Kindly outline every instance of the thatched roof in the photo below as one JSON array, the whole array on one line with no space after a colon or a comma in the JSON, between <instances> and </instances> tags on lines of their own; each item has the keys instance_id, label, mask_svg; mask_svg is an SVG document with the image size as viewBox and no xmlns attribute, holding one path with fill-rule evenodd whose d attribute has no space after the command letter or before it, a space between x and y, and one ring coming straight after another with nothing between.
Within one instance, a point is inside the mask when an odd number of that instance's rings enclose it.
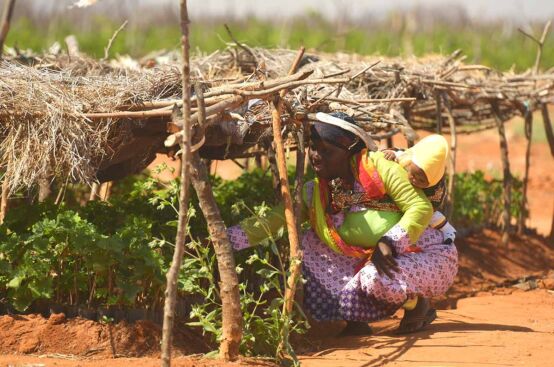
<instances>
[{"instance_id":1,"label":"thatched roof","mask_svg":"<svg viewBox=\"0 0 554 367\"><path fill-rule=\"evenodd\" d=\"M270 134L270 115L266 100L286 87L289 91L286 102L285 122L311 112L341 110L355 116L375 139L400 133L414 139L412 128L434 130L441 123L443 132L449 132L451 120L459 132L472 132L488 128L554 100L554 72L539 75L503 73L478 65L465 65L457 54L449 57L432 56L421 59L388 59L347 55L305 55L298 74L283 79L297 51L253 49L242 46L193 59L191 70L193 81L201 82L207 98L210 125L200 155L219 159L240 156ZM150 68L130 68L80 57L47 57L4 61L0 67L0 165L5 168L12 188L30 186L40 178L58 176L86 182L114 179L144 168L154 157L156 152L169 152L162 142L170 135L166 124L172 120L172 108L181 98L181 79L179 61ZM263 101L248 109L249 101L258 98Z\"/></svg>"}]
</instances>

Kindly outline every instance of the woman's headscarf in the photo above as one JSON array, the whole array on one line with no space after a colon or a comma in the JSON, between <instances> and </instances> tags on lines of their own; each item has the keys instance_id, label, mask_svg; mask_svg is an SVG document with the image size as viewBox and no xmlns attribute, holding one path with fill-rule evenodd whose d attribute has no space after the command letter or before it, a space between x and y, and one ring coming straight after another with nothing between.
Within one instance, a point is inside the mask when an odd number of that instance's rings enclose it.
<instances>
[{"instance_id":1,"label":"woman's headscarf","mask_svg":"<svg viewBox=\"0 0 554 367\"><path fill-rule=\"evenodd\" d=\"M320 139L325 141L340 148L356 153L364 148L364 142L357 136L351 132L334 125L331 125L327 123L318 121L314 121L311 126L310 132L313 139ZM358 126L352 117L342 112L334 112L329 114L331 116L342 120L355 126Z\"/></svg>"}]
</instances>

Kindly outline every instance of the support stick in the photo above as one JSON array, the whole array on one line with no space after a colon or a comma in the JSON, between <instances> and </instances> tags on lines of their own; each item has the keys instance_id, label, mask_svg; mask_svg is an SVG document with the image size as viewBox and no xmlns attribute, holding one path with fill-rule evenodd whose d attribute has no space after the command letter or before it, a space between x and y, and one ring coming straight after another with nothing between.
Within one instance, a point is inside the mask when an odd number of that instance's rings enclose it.
<instances>
[{"instance_id":1,"label":"support stick","mask_svg":"<svg viewBox=\"0 0 554 367\"><path fill-rule=\"evenodd\" d=\"M296 225L299 244L302 244L302 219L303 195L303 191L305 171L305 165L306 161L304 132L305 124L301 123L297 133L296 167L295 188L295 203L294 212L296 219ZM302 298L303 292L302 283L295 280L294 281L298 288L297 291L299 295L297 297L298 303L302 305L303 301ZM303 258L302 248L300 246L298 257Z\"/></svg>"},{"instance_id":2,"label":"support stick","mask_svg":"<svg viewBox=\"0 0 554 367\"><path fill-rule=\"evenodd\" d=\"M163 323L161 353L163 367L170 367L171 363L172 331L174 320L175 308L177 293L177 284L178 276L182 261L186 236L186 230L188 219L188 203L190 179L189 170L191 135L190 90L191 92L190 77L189 36L189 23L186 0L180 0L180 11L182 38L181 38L183 58L182 83L183 107L183 116L184 122L181 146L182 151L181 164L181 184L179 200L179 214L178 225L175 243L175 248L172 261L171 266L166 276L167 280L165 295L164 316Z\"/></svg>"},{"instance_id":3,"label":"support stick","mask_svg":"<svg viewBox=\"0 0 554 367\"><path fill-rule=\"evenodd\" d=\"M543 104L541 107L541 111L544 123L545 130L548 142L550 146L551 154L554 158L554 136L550 117L547 105ZM551 229L549 237L550 241L554 241L554 213L553 213Z\"/></svg>"},{"instance_id":4,"label":"support stick","mask_svg":"<svg viewBox=\"0 0 554 367\"><path fill-rule=\"evenodd\" d=\"M94 182L91 187L91 191L89 197L89 201L93 201L100 197L99 196L100 185L98 182Z\"/></svg>"},{"instance_id":5,"label":"support stick","mask_svg":"<svg viewBox=\"0 0 554 367\"><path fill-rule=\"evenodd\" d=\"M282 316L283 320L283 327L281 330L281 339L277 351L277 358L285 358L286 349L288 345L290 319L293 309L297 284L301 272L302 254L300 246L299 231L299 226L295 214L293 203L288 183L284 146L281 134L281 112L282 104L281 99L287 94L285 89L272 102L272 110L273 130L281 190L281 194L285 205L285 216L288 234L290 250L290 261L289 276L286 284ZM303 46L299 51L289 71L289 75L293 74L298 67L305 51ZM297 177L303 178L303 168L300 175L297 170Z\"/></svg>"},{"instance_id":6,"label":"support stick","mask_svg":"<svg viewBox=\"0 0 554 367\"><path fill-rule=\"evenodd\" d=\"M533 115L531 106L528 106L525 116L525 135L527 142L525 161L525 170L523 182L523 192L522 203L519 217L517 222L518 226L518 234L522 234L525 228L525 223L528 216L528 204L527 193L529 173L531 155ZM524 35L530 38L537 43L537 52L532 74L534 77L538 74L542 57L544 43L550 29L551 21L548 21L543 28L543 32L539 40L535 39L534 37L519 29Z\"/></svg>"},{"instance_id":7,"label":"support stick","mask_svg":"<svg viewBox=\"0 0 554 367\"><path fill-rule=\"evenodd\" d=\"M239 286L232 246L228 238L225 225L222 218L211 187L208 170L206 165L196 151L192 158L192 176L193 184L198 196L200 207L206 219L210 235L213 242L221 281L219 285L222 304L222 340L220 346L220 357L226 361L235 361L239 356L239 349L242 337L242 316ZM205 104L201 84L197 83L195 88L198 104L198 112L202 135L205 131L206 121Z\"/></svg>"},{"instance_id":8,"label":"support stick","mask_svg":"<svg viewBox=\"0 0 554 367\"><path fill-rule=\"evenodd\" d=\"M8 165L2 181L2 188L0 204L0 224L2 224L3 223L8 211L9 207L9 183L7 179L8 175L7 174L9 169L9 165Z\"/></svg>"},{"instance_id":9,"label":"support stick","mask_svg":"<svg viewBox=\"0 0 554 367\"><path fill-rule=\"evenodd\" d=\"M525 121L524 123L525 135L527 142L525 157L525 166L523 182L522 195L522 201L518 221L518 226L517 230L519 235L523 234L525 227L526 227L525 222L528 216L528 202L527 195L530 164L531 154L532 136L533 120L533 113L531 109L528 109L526 112L524 117Z\"/></svg>"},{"instance_id":10,"label":"support stick","mask_svg":"<svg viewBox=\"0 0 554 367\"><path fill-rule=\"evenodd\" d=\"M198 197L200 207L207 222L209 233L214 246L221 281L219 285L222 304L222 338L220 346L220 357L226 361L235 361L239 355L239 348L242 336L242 314L240 304L239 286L232 246L228 238L225 225L214 197L206 166L196 151L192 156L192 182Z\"/></svg>"},{"instance_id":11,"label":"support stick","mask_svg":"<svg viewBox=\"0 0 554 367\"><path fill-rule=\"evenodd\" d=\"M288 183L284 146L281 134L281 115L279 109L280 102L278 97L272 102L273 131L281 191L281 195L283 199L285 207L285 216L291 255L290 262L291 272L286 285L282 317L284 324L281 335L281 341L278 350L278 357L284 357L285 347L288 343L289 325L289 319L292 311L298 274L296 273L300 270L299 245L299 239L296 224L292 199Z\"/></svg>"},{"instance_id":12,"label":"support stick","mask_svg":"<svg viewBox=\"0 0 554 367\"><path fill-rule=\"evenodd\" d=\"M128 22L126 19L125 21L114 33L110 39L105 49L104 50L104 58L101 60L103 61L107 60L109 56L109 52L111 48L113 43L117 37L120 32L125 28L128 23Z\"/></svg>"},{"instance_id":13,"label":"support stick","mask_svg":"<svg viewBox=\"0 0 554 367\"><path fill-rule=\"evenodd\" d=\"M541 108L541 112L543 120L545 133L548 141L552 157L554 157L554 134L550 117L548 109L548 105L542 103Z\"/></svg>"},{"instance_id":14,"label":"support stick","mask_svg":"<svg viewBox=\"0 0 554 367\"><path fill-rule=\"evenodd\" d=\"M2 15L2 19L0 33L0 59L2 58L3 50L5 41L9 31L11 19L13 14L13 12L15 5L15 0L5 0L4 10Z\"/></svg>"},{"instance_id":15,"label":"support stick","mask_svg":"<svg viewBox=\"0 0 554 367\"><path fill-rule=\"evenodd\" d=\"M449 221L452 217L454 208L455 172L456 168L457 138L456 127L456 122L453 115L450 104L443 94L444 103L447 108L451 139L449 160L448 161L448 171L449 178L447 192L447 210L446 215Z\"/></svg>"},{"instance_id":16,"label":"support stick","mask_svg":"<svg viewBox=\"0 0 554 367\"><path fill-rule=\"evenodd\" d=\"M499 109L497 104L493 102L492 107L497 125L500 142L501 157L503 168L503 189L504 205L502 217L502 243L506 248L509 244L509 234L511 219L511 197L512 179L509 162L507 139L505 132L505 127L501 117Z\"/></svg>"}]
</instances>

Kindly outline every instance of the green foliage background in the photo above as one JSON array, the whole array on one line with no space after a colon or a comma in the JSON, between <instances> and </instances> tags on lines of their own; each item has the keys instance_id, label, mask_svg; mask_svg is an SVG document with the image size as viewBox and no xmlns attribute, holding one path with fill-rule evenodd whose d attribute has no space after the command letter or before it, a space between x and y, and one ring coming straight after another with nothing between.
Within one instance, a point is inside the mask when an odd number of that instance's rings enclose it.
<instances>
[{"instance_id":1,"label":"green foliage background","mask_svg":"<svg viewBox=\"0 0 554 367\"><path fill-rule=\"evenodd\" d=\"M191 28L191 47L193 51L208 53L225 47L225 42L231 41L224 28L224 23L228 23L236 39L252 46L297 48L303 46L325 52L343 52L364 54L378 54L386 56L404 56L412 54L419 56L431 53L449 54L457 49L462 49L469 63L479 63L505 71L513 66L519 71L532 67L536 53L536 45L517 31L513 26L509 27L502 23L484 24L463 23L454 25L435 20L432 27L424 25L413 31L408 31L406 26L389 20L364 24L348 23L338 25L322 18L316 13L282 22L273 22L252 18L245 20L193 20ZM17 19L12 26L6 44L23 49L29 48L39 52L48 48L56 41L63 45L63 39L70 34L75 34L83 51L95 57L102 57L108 41L121 23L97 15L83 23L64 18L37 23L24 16ZM131 23L119 34L112 47L111 54L129 54L135 57L143 56L152 51L179 48L180 29L175 18L168 21L137 24ZM543 64L545 69L554 66L554 38L549 36L544 47ZM535 25L534 32L538 34L541 30L540 25Z\"/></svg>"}]
</instances>

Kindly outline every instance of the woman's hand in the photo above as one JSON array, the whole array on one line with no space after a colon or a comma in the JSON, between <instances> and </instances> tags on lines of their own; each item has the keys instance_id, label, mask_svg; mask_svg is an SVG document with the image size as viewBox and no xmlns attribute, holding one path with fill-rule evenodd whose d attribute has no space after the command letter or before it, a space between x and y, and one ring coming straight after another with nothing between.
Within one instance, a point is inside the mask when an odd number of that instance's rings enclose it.
<instances>
[{"instance_id":1,"label":"woman's hand","mask_svg":"<svg viewBox=\"0 0 554 367\"><path fill-rule=\"evenodd\" d=\"M374 265L380 275L386 274L390 279L394 279L394 272L398 272L399 268L397 262L394 257L392 247L382 240L380 240L377 245L371 257L371 261Z\"/></svg>"},{"instance_id":2,"label":"woman's hand","mask_svg":"<svg viewBox=\"0 0 554 367\"><path fill-rule=\"evenodd\" d=\"M382 152L385 158L390 161L397 161L397 158L394 150L386 149L384 150L382 150Z\"/></svg>"}]
</instances>

